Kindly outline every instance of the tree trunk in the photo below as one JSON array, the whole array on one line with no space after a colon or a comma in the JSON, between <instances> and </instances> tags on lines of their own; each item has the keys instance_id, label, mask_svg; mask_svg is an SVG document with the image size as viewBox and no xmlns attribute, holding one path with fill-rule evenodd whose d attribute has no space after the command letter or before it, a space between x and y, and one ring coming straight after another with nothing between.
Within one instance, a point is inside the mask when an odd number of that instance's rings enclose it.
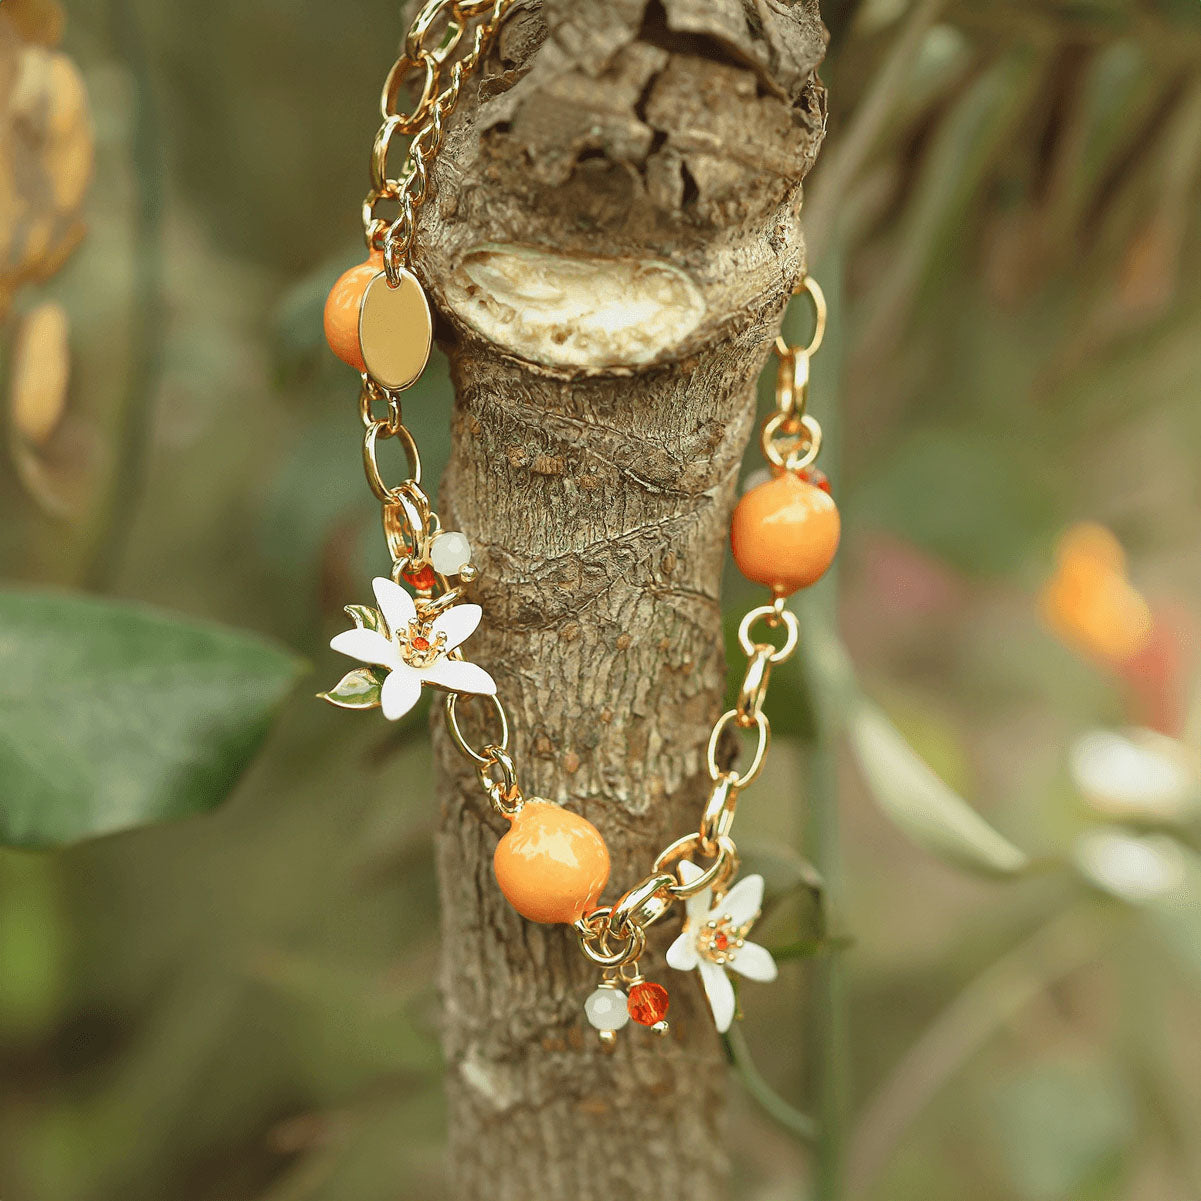
<instances>
[{"instance_id":1,"label":"tree trunk","mask_svg":"<svg viewBox=\"0 0 1201 1201\"><path fill-rule=\"evenodd\" d=\"M813 0L548 0L514 8L478 80L461 101L433 174L434 197L421 214L416 269L432 295L457 389L453 456L440 500L444 525L468 532L482 573L475 589L487 616L470 650L496 677L513 722L513 748L524 790L579 809L602 830L612 854L611 898L644 877L661 847L696 828L706 793L705 743L725 690L719 587L739 463L753 424L755 383L804 258L798 225L802 182L824 132L824 95L815 75L826 38ZM705 1201L725 1195L728 1164L723 1129L724 1057L696 981L667 971L661 955L679 920L660 922L642 969L672 992L670 1038L631 1026L607 1053L584 1020L581 1004L598 979L568 928L532 926L509 909L492 878L491 855L505 823L490 811L471 769L438 733L441 815L438 844L451 1151L457 1197L507 1201L659 1201L672 1195Z\"/></svg>"}]
</instances>

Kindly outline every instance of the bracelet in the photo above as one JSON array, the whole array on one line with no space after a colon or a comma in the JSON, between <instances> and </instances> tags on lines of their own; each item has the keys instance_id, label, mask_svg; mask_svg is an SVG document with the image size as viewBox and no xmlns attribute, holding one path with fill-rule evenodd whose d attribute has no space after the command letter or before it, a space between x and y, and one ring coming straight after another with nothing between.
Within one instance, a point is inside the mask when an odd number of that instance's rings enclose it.
<instances>
[{"instance_id":1,"label":"bracelet","mask_svg":"<svg viewBox=\"0 0 1201 1201\"><path fill-rule=\"evenodd\" d=\"M443 529L423 484L419 450L402 417L401 393L421 376L432 346L432 318L424 290L410 269L418 209L430 198L429 171L465 82L477 69L514 0L428 0L412 23L381 92L382 121L371 152L371 186L361 210L369 258L338 278L324 308L325 334L334 353L359 371L364 467L368 484L379 501L391 572L372 581L376 606L346 606L354 627L333 637L330 646L360 663L320 698L345 709L379 709L393 722L412 710L426 685L444 692L444 716L452 743L473 766L492 807L511 824L496 846L493 869L509 904L530 921L571 925L584 955L601 970L598 985L584 1003L585 1016L607 1046L630 1021L667 1032L668 991L639 972L649 928L683 903L684 927L667 952L666 964L679 971L699 971L719 1031L728 1030L737 1008L727 969L754 980L774 980L777 968L767 950L747 938L762 906L764 882L758 874L736 879L740 860L732 832L739 796L761 773L772 732L764 707L773 668L795 654L800 630L786 598L820 579L834 559L841 523L826 477L814 466L821 447L821 426L807 412L811 357L820 347L828 313L820 287L807 275L797 287L813 301L814 333L808 345L794 348L777 337L776 408L761 427L760 445L771 476L742 495L731 520L731 547L736 564L747 578L770 589L770 600L744 614L737 636L746 662L736 704L716 719L708 739L707 764L712 786L697 828L664 847L644 877L609 905L597 904L611 874L609 853L599 830L582 816L523 790L511 751L509 721L492 675L464 656L464 645L482 621L482 608L464 598L477 573L466 534ZM495 737L480 747L464 736L457 711L463 697L484 697L493 710ZM378 443L397 439L408 460L409 476L394 486L385 482L377 457ZM750 763L738 770L721 764L723 744L739 730L753 737ZM410 137L399 176L389 175L389 152L396 136ZM398 108L401 89L415 81L420 95L411 113ZM377 213L386 202L398 212L390 223Z\"/></svg>"}]
</instances>

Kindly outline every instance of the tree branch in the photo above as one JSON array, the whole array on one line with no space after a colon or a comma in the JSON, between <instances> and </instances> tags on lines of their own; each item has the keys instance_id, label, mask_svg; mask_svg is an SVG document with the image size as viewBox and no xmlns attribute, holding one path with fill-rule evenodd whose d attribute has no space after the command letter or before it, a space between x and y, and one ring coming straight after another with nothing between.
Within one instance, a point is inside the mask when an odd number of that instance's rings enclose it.
<instances>
[{"instance_id":1,"label":"tree branch","mask_svg":"<svg viewBox=\"0 0 1201 1201\"><path fill-rule=\"evenodd\" d=\"M705 790L704 746L724 690L719 584L735 484L754 413L754 385L804 256L799 233L800 182L818 150L825 98L814 73L825 46L815 4L765 0L549 0L514 10L473 95L466 96L434 171L435 197L422 213L417 268L437 308L457 390L453 455L440 506L447 523L469 532L483 573L476 591L488 617L472 648L497 678L513 719L515 752L526 790L581 810L605 833L613 860L612 896L643 877L659 848L696 826ZM723 1196L727 1161L721 1129L726 1065L702 997L689 977L666 978L661 931L642 967L671 988L673 1037L659 1042L631 1028L614 1054L603 1053L582 1018L581 1002L597 981L568 930L525 924L499 897L490 866L501 823L486 809L474 778L439 735L442 816L438 850L443 908L445 1020L452 1154L460 1195L526 1201L533 1194L576 1200Z\"/></svg>"}]
</instances>

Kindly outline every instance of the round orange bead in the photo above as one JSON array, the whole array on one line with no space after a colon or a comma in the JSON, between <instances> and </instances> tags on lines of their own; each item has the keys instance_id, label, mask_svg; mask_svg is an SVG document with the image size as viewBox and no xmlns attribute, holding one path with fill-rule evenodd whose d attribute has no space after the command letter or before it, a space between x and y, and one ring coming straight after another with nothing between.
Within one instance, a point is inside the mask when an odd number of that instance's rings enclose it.
<instances>
[{"instance_id":1,"label":"round orange bead","mask_svg":"<svg viewBox=\"0 0 1201 1201\"><path fill-rule=\"evenodd\" d=\"M347 270L336 281L327 298L324 309L324 332L331 350L341 359L360 372L365 370L359 335L359 318L362 299L367 285L383 268L382 252L375 251L368 260Z\"/></svg>"},{"instance_id":2,"label":"round orange bead","mask_svg":"<svg viewBox=\"0 0 1201 1201\"><path fill-rule=\"evenodd\" d=\"M572 923L595 904L608 879L610 863L607 847L598 830L584 818L545 800L528 800L512 820L511 828L501 839L494 854L494 870L503 895L524 918L541 923Z\"/></svg>"},{"instance_id":3,"label":"round orange bead","mask_svg":"<svg viewBox=\"0 0 1201 1201\"><path fill-rule=\"evenodd\" d=\"M735 562L745 577L786 595L817 582L831 565L840 540L840 514L829 493L787 471L775 478L748 491L737 504L731 524L731 543Z\"/></svg>"}]
</instances>

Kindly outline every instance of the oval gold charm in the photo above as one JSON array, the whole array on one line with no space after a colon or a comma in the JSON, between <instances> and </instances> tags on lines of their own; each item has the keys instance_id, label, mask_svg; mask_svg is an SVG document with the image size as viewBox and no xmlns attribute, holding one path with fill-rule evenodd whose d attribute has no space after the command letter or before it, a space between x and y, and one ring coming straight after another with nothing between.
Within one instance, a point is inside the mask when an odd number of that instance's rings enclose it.
<instances>
[{"instance_id":1,"label":"oval gold charm","mask_svg":"<svg viewBox=\"0 0 1201 1201\"><path fill-rule=\"evenodd\" d=\"M428 360L432 337L432 321L429 306L421 285L410 272L402 269L400 285L395 288L389 286L385 272L381 271L368 283L363 295L359 317L359 335L363 359L368 373L384 388L394 390L406 389L419 377Z\"/></svg>"}]
</instances>

